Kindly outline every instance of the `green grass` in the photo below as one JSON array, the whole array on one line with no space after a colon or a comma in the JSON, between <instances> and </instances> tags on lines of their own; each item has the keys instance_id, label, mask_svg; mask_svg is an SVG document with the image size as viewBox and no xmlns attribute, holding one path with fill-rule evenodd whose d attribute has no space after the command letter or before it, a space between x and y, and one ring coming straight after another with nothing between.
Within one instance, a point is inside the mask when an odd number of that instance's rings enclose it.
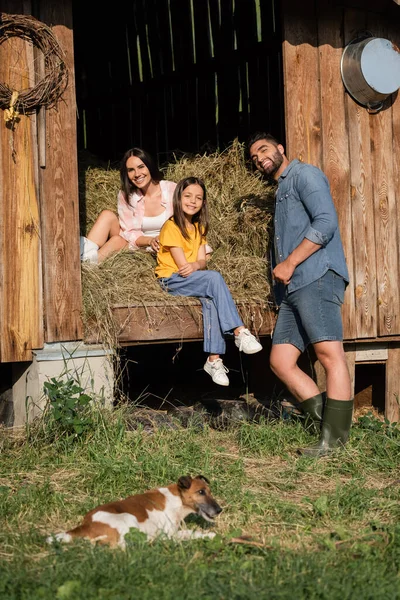
<instances>
[{"instance_id":1,"label":"green grass","mask_svg":"<svg viewBox=\"0 0 400 600\"><path fill-rule=\"evenodd\" d=\"M397 427L374 427L373 418L353 427L350 441L343 451L316 461L296 455L296 448L312 442L300 423L284 421L257 424L245 423L224 431L187 429L159 430L152 433L126 431L124 409L119 409L110 414L98 412L84 435L68 438L37 425L28 432L0 430L0 597L8 600L65 599L180 599L186 598L235 599L258 598L299 600L304 599L400 599L400 505L399 501L400 431ZM210 479L213 493L225 509L212 528L220 534L214 539L182 543L162 540L149 544L136 534L129 535L127 551L114 550L80 541L70 545L46 546L45 536L77 524L83 514L97 504L172 482L187 473L205 475ZM187 527L209 527L196 517L188 517ZM239 535L248 536L242 543L233 542Z\"/></svg>"}]
</instances>

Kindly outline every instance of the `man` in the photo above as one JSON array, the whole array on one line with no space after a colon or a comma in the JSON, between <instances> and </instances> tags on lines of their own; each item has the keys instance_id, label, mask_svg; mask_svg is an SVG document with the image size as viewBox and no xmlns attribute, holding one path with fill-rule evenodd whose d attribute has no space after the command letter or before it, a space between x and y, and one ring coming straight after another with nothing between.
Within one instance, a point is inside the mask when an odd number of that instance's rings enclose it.
<instances>
[{"instance_id":1,"label":"man","mask_svg":"<svg viewBox=\"0 0 400 600\"><path fill-rule=\"evenodd\" d=\"M285 155L284 148L272 135L259 131L249 139L247 146L253 165L264 175L278 182L276 196L274 222L274 243L272 253L272 264L275 296L279 305L278 317L273 335L270 363L272 370L282 381L297 400L304 415L320 428L320 438L317 444L309 448L298 450L301 454L317 457L328 453L347 442L351 426L353 407L351 383L342 341L343 335L341 308L349 278L338 226L337 216L330 192L328 180L323 172L316 167L296 160L289 161ZM300 369L297 364L299 357L310 342L314 347L316 354L326 373L326 401L313 379Z\"/></svg>"}]
</instances>

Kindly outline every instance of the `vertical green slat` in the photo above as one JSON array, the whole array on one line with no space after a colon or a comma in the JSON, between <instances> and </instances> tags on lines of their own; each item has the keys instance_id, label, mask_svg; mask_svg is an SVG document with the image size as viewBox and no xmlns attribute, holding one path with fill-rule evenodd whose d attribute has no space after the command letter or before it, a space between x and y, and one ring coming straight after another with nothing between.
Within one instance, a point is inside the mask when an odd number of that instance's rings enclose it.
<instances>
[{"instance_id":1,"label":"vertical green slat","mask_svg":"<svg viewBox=\"0 0 400 600\"><path fill-rule=\"evenodd\" d=\"M125 30L126 38L127 60L128 62L128 72L129 82L131 86L132 84L132 74L131 61L130 54L129 37L128 28L127 26Z\"/></svg>"},{"instance_id":2,"label":"vertical green slat","mask_svg":"<svg viewBox=\"0 0 400 600\"><path fill-rule=\"evenodd\" d=\"M143 70L141 54L140 41L139 34L137 34L136 38L137 52L138 62L139 78L140 82L143 82Z\"/></svg>"},{"instance_id":3,"label":"vertical green slat","mask_svg":"<svg viewBox=\"0 0 400 600\"><path fill-rule=\"evenodd\" d=\"M272 4L272 8L273 24L273 31L275 34L276 30L276 23L275 6L275 0L271 0Z\"/></svg>"},{"instance_id":4,"label":"vertical green slat","mask_svg":"<svg viewBox=\"0 0 400 600\"><path fill-rule=\"evenodd\" d=\"M149 42L148 27L147 23L146 22L145 27L146 34L147 50L149 59L150 73L152 79L153 77L153 69L152 62L151 51Z\"/></svg>"},{"instance_id":5,"label":"vertical green slat","mask_svg":"<svg viewBox=\"0 0 400 600\"><path fill-rule=\"evenodd\" d=\"M250 95L249 76L249 68L248 62L245 63L246 69L246 79L247 99L247 104L248 114L250 117Z\"/></svg>"},{"instance_id":6,"label":"vertical green slat","mask_svg":"<svg viewBox=\"0 0 400 600\"><path fill-rule=\"evenodd\" d=\"M216 72L215 73L215 113L216 133L217 147L219 147L219 133L218 129L219 125L219 114L218 85L218 76Z\"/></svg>"},{"instance_id":7,"label":"vertical green slat","mask_svg":"<svg viewBox=\"0 0 400 600\"><path fill-rule=\"evenodd\" d=\"M84 108L82 112L83 124L83 135L84 145L84 149L87 150L87 132L86 115L86 111Z\"/></svg>"},{"instance_id":8,"label":"vertical green slat","mask_svg":"<svg viewBox=\"0 0 400 600\"><path fill-rule=\"evenodd\" d=\"M210 4L210 0L207 1L208 11L208 17L209 29L210 49L210 53L212 58L214 58L215 54L214 53L214 47L212 29L211 23Z\"/></svg>"},{"instance_id":9,"label":"vertical green slat","mask_svg":"<svg viewBox=\"0 0 400 600\"><path fill-rule=\"evenodd\" d=\"M233 34L233 46L234 50L237 50L237 34L235 26L233 25L234 29ZM236 12L235 0L232 0L232 23L234 24L235 22L235 10Z\"/></svg>"},{"instance_id":10,"label":"vertical green slat","mask_svg":"<svg viewBox=\"0 0 400 600\"><path fill-rule=\"evenodd\" d=\"M175 67L174 50L173 37L172 20L170 2L170 0L168 0L168 4L169 22L170 37L171 43L172 63L172 70L175 71Z\"/></svg>"},{"instance_id":11,"label":"vertical green slat","mask_svg":"<svg viewBox=\"0 0 400 600\"><path fill-rule=\"evenodd\" d=\"M239 99L238 110L239 114L242 113L243 107L242 87L242 84L240 70L240 65L238 65L238 71L239 91Z\"/></svg>"},{"instance_id":12,"label":"vertical green slat","mask_svg":"<svg viewBox=\"0 0 400 600\"><path fill-rule=\"evenodd\" d=\"M261 17L261 13L260 0L255 0L256 19L257 25L257 41L260 42L262 41L262 34Z\"/></svg>"},{"instance_id":13,"label":"vertical green slat","mask_svg":"<svg viewBox=\"0 0 400 600\"><path fill-rule=\"evenodd\" d=\"M196 64L196 44L195 27L194 8L193 4L193 0L190 0L191 15L192 33L193 56L193 63Z\"/></svg>"}]
</instances>

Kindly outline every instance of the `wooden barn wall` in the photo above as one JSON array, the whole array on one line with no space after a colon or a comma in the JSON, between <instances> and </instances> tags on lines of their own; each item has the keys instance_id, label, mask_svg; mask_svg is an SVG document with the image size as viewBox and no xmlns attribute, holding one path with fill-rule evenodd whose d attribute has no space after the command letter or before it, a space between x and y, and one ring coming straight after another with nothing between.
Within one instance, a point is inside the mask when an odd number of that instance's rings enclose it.
<instances>
[{"instance_id":1,"label":"wooden barn wall","mask_svg":"<svg viewBox=\"0 0 400 600\"><path fill-rule=\"evenodd\" d=\"M321 167L329 177L333 198L338 211L341 232L351 279L346 295L343 313L346 340L400 335L399 244L400 188L398 184L399 167L400 99L395 95L386 102L382 111L377 114L370 114L347 94L341 80L340 62L344 47L362 31L370 31L373 36L387 38L400 46L400 8L391 0L383 0L379 3L351 0L336 2L282 0L283 40L283 64L285 95L286 149L290 159L297 158Z\"/></svg>"},{"instance_id":2,"label":"wooden barn wall","mask_svg":"<svg viewBox=\"0 0 400 600\"><path fill-rule=\"evenodd\" d=\"M0 12L17 15L30 14L50 25L56 23L55 34L66 53L66 60L72 68L70 83L62 101L54 109L27 116L22 114L14 130L6 127L1 110L0 133L0 210L1 217L0 250L1 254L0 303L0 362L30 361L32 357L32 349L42 348L45 342L81 339L81 289L80 276L76 139L75 122L76 106L73 82L72 11L70 0L56 3L48 1L32 3L28 1L0 0ZM3 40L0 46L0 80L12 88L20 91L34 86L40 80L38 51L19 37L14 36L9 40Z\"/></svg>"},{"instance_id":3,"label":"wooden barn wall","mask_svg":"<svg viewBox=\"0 0 400 600\"><path fill-rule=\"evenodd\" d=\"M173 157L173 153L206 151L225 147L235 138L244 139L252 129L267 128L282 136L284 132L281 27L279 19L279 0L123 0L118 3L118 10L84 12L78 0L74 4L74 25L78 110L78 145L105 159L119 160L126 150L134 145L142 147L158 157L161 163Z\"/></svg>"},{"instance_id":4,"label":"wooden barn wall","mask_svg":"<svg viewBox=\"0 0 400 600\"><path fill-rule=\"evenodd\" d=\"M31 348L43 346L42 295L40 260L41 252L40 241L39 200L38 187L36 118L22 115L14 129L6 125L1 110L0 133L0 237L0 267L1 271L0 288L0 358L2 362L31 360ZM23 89L34 85L35 75L33 68L33 50L19 38L13 38L12 43L3 42L0 46L0 80L8 83L11 89ZM0 6L1 12L17 13L22 12L22 3L1 1Z\"/></svg>"},{"instance_id":5,"label":"wooden barn wall","mask_svg":"<svg viewBox=\"0 0 400 600\"><path fill-rule=\"evenodd\" d=\"M42 238L45 321L45 342L54 342L83 339L81 269L79 246L79 210L76 111L72 11L72 0L41 0L38 18L45 23L52 26L54 34L65 53L65 59L69 72L69 84L61 99L54 108L46 111L46 148L45 161L40 170L42 219Z\"/></svg>"}]
</instances>

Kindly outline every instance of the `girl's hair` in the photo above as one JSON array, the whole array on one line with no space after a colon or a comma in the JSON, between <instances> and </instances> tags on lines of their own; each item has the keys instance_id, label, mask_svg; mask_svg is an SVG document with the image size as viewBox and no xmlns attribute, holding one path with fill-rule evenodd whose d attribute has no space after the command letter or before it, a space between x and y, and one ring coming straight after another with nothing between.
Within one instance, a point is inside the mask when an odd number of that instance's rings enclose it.
<instances>
[{"instance_id":1,"label":"girl's hair","mask_svg":"<svg viewBox=\"0 0 400 600\"><path fill-rule=\"evenodd\" d=\"M145 164L149 171L153 181L157 183L163 179L163 175L160 171L149 153L142 149L137 147L135 147L128 150L124 155L121 161L120 170L120 174L121 190L127 203L130 195L137 189L136 187L129 178L126 164L128 159L131 157L137 157Z\"/></svg>"},{"instance_id":2,"label":"girl's hair","mask_svg":"<svg viewBox=\"0 0 400 600\"><path fill-rule=\"evenodd\" d=\"M181 197L185 189L189 186L195 184L199 185L203 191L203 203L200 211L193 216L192 223L197 223L200 234L206 237L209 227L208 210L206 188L203 180L197 177L187 177L178 182L173 195L173 215L174 221L179 228L183 236L187 240L191 239L187 228L187 224L182 207Z\"/></svg>"}]
</instances>

